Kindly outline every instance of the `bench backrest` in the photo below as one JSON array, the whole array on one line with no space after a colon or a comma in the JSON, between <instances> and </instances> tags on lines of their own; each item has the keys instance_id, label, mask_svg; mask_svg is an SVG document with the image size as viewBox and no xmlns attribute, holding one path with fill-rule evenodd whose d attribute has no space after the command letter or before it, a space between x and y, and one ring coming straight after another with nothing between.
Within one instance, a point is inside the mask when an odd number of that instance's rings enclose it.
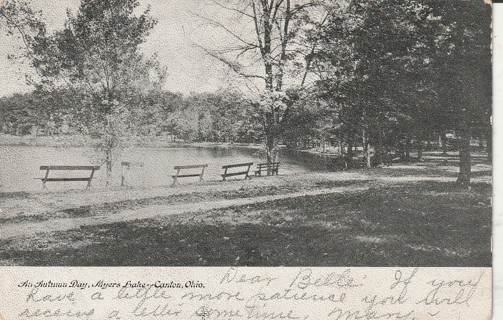
<instances>
[{"instance_id":1,"label":"bench backrest","mask_svg":"<svg viewBox=\"0 0 503 320\"><path fill-rule=\"evenodd\" d=\"M184 169L202 168L205 168L209 165L207 164L201 164L199 165L193 165L179 166L175 166L174 168L175 170Z\"/></svg>"},{"instance_id":2,"label":"bench backrest","mask_svg":"<svg viewBox=\"0 0 503 320\"><path fill-rule=\"evenodd\" d=\"M249 162L251 163L244 163L238 164L226 165L222 166L222 170L223 169L238 167L249 166L253 165L253 162Z\"/></svg>"},{"instance_id":3,"label":"bench backrest","mask_svg":"<svg viewBox=\"0 0 503 320\"><path fill-rule=\"evenodd\" d=\"M273 162L275 163L266 164L268 163L263 163L257 164L257 167L266 167L270 165L271 166L276 167L274 166L279 166L280 163L278 162Z\"/></svg>"},{"instance_id":4,"label":"bench backrest","mask_svg":"<svg viewBox=\"0 0 503 320\"><path fill-rule=\"evenodd\" d=\"M100 166L42 166L41 165L40 170L100 170Z\"/></svg>"}]
</instances>

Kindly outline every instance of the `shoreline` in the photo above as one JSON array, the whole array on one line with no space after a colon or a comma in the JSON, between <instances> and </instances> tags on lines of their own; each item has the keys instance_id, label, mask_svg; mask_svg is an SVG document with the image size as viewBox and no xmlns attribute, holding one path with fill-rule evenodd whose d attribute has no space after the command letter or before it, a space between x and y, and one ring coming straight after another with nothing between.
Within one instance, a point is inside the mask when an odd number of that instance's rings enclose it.
<instances>
[{"instance_id":1,"label":"shoreline","mask_svg":"<svg viewBox=\"0 0 503 320\"><path fill-rule=\"evenodd\" d=\"M0 147L28 147L51 148L92 148L92 138L85 136L76 135L50 136L43 136L33 137L28 135L22 136L16 136L0 133ZM253 150L261 153L265 156L265 149L263 143L246 143L224 142L199 142L177 141L168 141L162 137L143 137L131 144L130 148L152 148L167 149L188 148L211 149L230 149ZM335 160L341 157L337 152L321 151L317 148L303 149L290 149L285 145L278 145L280 152L296 156L303 155L315 156L321 160L329 158Z\"/></svg>"},{"instance_id":2,"label":"shoreline","mask_svg":"<svg viewBox=\"0 0 503 320\"><path fill-rule=\"evenodd\" d=\"M94 139L87 136L77 135L42 136L33 137L28 135L20 136L16 136L0 133L0 146L19 146L42 147L81 147L83 148L90 147ZM245 143L215 142L198 142L176 141L169 141L161 137L140 137L130 145L134 147L158 148L210 148L214 147L223 148L229 148L236 147L240 148L259 149L263 148L263 144Z\"/></svg>"},{"instance_id":3,"label":"shoreline","mask_svg":"<svg viewBox=\"0 0 503 320\"><path fill-rule=\"evenodd\" d=\"M487 244L491 207L491 180L482 167L470 190L455 187L456 176L446 168L438 168L439 172L428 172L412 166L359 171L336 172L327 174L309 173L301 175L283 175L238 181L194 183L173 188L165 187L146 189L80 190L28 193L2 199L4 237L0 241L0 265L69 265L78 266L95 265L112 266L125 264L142 265L257 265L332 265L357 264L379 266L391 266L408 254L407 265L427 262L437 266L463 266L488 265L491 255ZM432 223L440 218L452 221L444 237L437 238L439 225ZM200 234L206 234L211 238L212 248L223 248L208 255L207 241L201 241ZM311 243L320 249L323 255L312 256ZM123 258L132 250L138 253L135 261ZM355 261L352 257L356 249L365 259ZM421 232L402 232L419 227ZM470 237L475 227L478 237ZM290 248L288 252L278 248Z\"/></svg>"}]
</instances>

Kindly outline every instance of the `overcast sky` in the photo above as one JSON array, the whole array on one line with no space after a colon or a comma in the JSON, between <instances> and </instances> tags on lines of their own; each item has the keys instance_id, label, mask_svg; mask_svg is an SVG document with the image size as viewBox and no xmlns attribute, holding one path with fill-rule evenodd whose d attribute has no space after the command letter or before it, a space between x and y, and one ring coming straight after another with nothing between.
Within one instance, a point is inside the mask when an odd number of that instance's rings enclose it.
<instances>
[{"instance_id":1,"label":"overcast sky","mask_svg":"<svg viewBox=\"0 0 503 320\"><path fill-rule=\"evenodd\" d=\"M158 21L147 42L142 49L147 54L157 53L162 64L167 67L169 74L165 88L170 91L186 93L194 92L213 91L223 86L227 86L229 82L235 82L235 79L229 79L230 74L225 66L208 56L200 49L193 47L194 42L205 46L218 45L227 41L227 35L214 29L210 29L195 15L213 16L223 13L213 6L204 5L204 0L140 0L142 6L151 5L152 15ZM16 92L24 92L32 90L25 83L24 76L27 67L12 62L7 59L8 53L14 53L17 46L15 38L5 36L3 29L0 38L0 96L9 95ZM50 29L58 29L62 27L65 20L67 7L75 12L78 8L80 0L34 0L34 6L42 11Z\"/></svg>"}]
</instances>

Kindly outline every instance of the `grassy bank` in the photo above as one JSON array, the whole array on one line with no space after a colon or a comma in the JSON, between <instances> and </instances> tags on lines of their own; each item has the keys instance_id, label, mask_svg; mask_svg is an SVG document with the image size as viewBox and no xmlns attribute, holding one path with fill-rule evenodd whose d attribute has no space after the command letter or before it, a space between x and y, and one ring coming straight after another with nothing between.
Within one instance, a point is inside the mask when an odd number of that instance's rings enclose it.
<instances>
[{"instance_id":1,"label":"grassy bank","mask_svg":"<svg viewBox=\"0 0 503 320\"><path fill-rule=\"evenodd\" d=\"M281 266L490 266L491 206L490 166L486 165L475 166L475 180L471 190L457 188L455 184L455 166L433 163L339 173L271 177L217 184L187 186L167 194L161 194L178 188L157 189L157 196L139 191L133 198L97 201L93 204L83 205L81 201L63 200L64 195L51 194L55 203L64 203L58 207L49 204L40 214L27 217L20 213L0 222L5 226L14 227L18 225L34 226L38 223L69 221L75 225L51 232L25 233L0 241L0 263L7 265L39 265L108 266L131 265L171 266L228 265ZM72 197L90 198L90 194L73 193ZM33 195L19 194L20 199ZM5 201L16 201L11 197Z\"/></svg>"}]
</instances>

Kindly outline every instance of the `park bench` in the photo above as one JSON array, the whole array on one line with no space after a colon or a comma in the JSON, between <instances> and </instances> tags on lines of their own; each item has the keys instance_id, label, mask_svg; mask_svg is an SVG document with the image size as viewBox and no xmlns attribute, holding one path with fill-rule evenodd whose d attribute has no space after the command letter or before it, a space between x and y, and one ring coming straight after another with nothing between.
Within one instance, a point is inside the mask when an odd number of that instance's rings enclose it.
<instances>
[{"instance_id":1,"label":"park bench","mask_svg":"<svg viewBox=\"0 0 503 320\"><path fill-rule=\"evenodd\" d=\"M142 162L138 162L124 161L122 162L121 163L121 186L124 186L126 182L127 171L135 167L143 167L144 163Z\"/></svg>"},{"instance_id":2,"label":"park bench","mask_svg":"<svg viewBox=\"0 0 503 320\"><path fill-rule=\"evenodd\" d=\"M172 176L173 180L174 180L172 186L175 186L178 178L187 177L200 177L199 181L202 181L205 169L208 165L209 164L201 164L197 165L176 166L173 168L176 170L176 174ZM189 170L192 169L201 169L201 171L196 173L193 171L185 174L181 174L179 173L183 170Z\"/></svg>"},{"instance_id":3,"label":"park bench","mask_svg":"<svg viewBox=\"0 0 503 320\"><path fill-rule=\"evenodd\" d=\"M95 171L99 170L101 166L54 166L50 165L48 166L41 166L39 170L45 170L46 172L44 178L36 178L41 180L43 184L43 188L46 189L46 182L61 182L68 181L66 182L77 181L86 181L88 189L91 185L91 184ZM89 175L85 177L49 177L50 171L90 171Z\"/></svg>"},{"instance_id":4,"label":"park bench","mask_svg":"<svg viewBox=\"0 0 503 320\"><path fill-rule=\"evenodd\" d=\"M251 179L249 175L249 172L250 168L253 164L253 162L249 162L251 163L244 163L238 164L226 165L222 166L222 169L224 169L224 173L222 174L223 180L225 182L226 178L232 176L245 175L244 179ZM238 171L228 172L229 169L233 169L234 168L239 168ZM246 168L246 169L243 168L247 167Z\"/></svg>"},{"instance_id":5,"label":"park bench","mask_svg":"<svg viewBox=\"0 0 503 320\"><path fill-rule=\"evenodd\" d=\"M255 176L261 176L263 171L269 175L274 175L274 174L278 175L279 167L280 163L278 162L274 162L269 164L267 163L263 163L257 164L257 168L255 171Z\"/></svg>"}]
</instances>

